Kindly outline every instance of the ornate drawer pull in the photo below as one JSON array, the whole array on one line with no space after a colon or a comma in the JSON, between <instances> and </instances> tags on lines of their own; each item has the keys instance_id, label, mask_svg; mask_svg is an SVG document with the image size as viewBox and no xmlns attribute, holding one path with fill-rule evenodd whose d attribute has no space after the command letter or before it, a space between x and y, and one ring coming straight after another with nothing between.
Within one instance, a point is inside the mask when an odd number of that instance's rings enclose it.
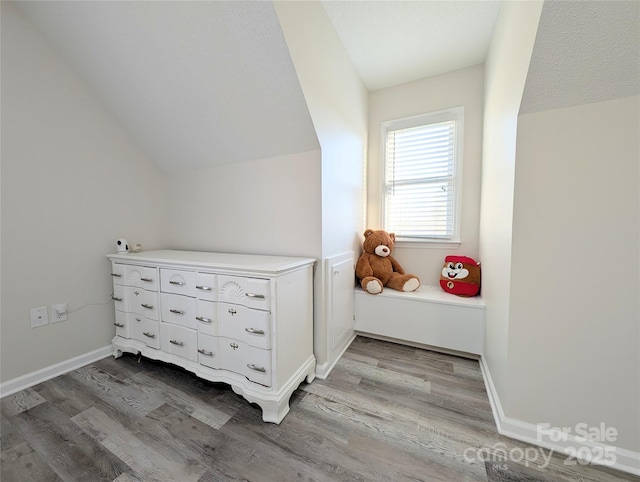
<instances>
[{"instance_id":1,"label":"ornate drawer pull","mask_svg":"<svg viewBox=\"0 0 640 482\"><path fill-rule=\"evenodd\" d=\"M173 344L177 346L181 346L180 347L184 346L184 343L180 341L173 340L169 340L171 344Z\"/></svg>"},{"instance_id":2,"label":"ornate drawer pull","mask_svg":"<svg viewBox=\"0 0 640 482\"><path fill-rule=\"evenodd\" d=\"M184 282L180 281L169 281L169 284L180 286L183 286L184 284Z\"/></svg>"},{"instance_id":3,"label":"ornate drawer pull","mask_svg":"<svg viewBox=\"0 0 640 482\"><path fill-rule=\"evenodd\" d=\"M151 333L145 332L143 332L143 336L144 335L150 338L155 338L156 335Z\"/></svg>"},{"instance_id":4,"label":"ornate drawer pull","mask_svg":"<svg viewBox=\"0 0 640 482\"><path fill-rule=\"evenodd\" d=\"M154 308L153 305L145 304L141 304L142 307L148 309L152 309Z\"/></svg>"},{"instance_id":5,"label":"ornate drawer pull","mask_svg":"<svg viewBox=\"0 0 640 482\"><path fill-rule=\"evenodd\" d=\"M121 328L125 326L125 325L120 323L114 322L113 324L117 327L121 327Z\"/></svg>"},{"instance_id":6,"label":"ornate drawer pull","mask_svg":"<svg viewBox=\"0 0 640 482\"><path fill-rule=\"evenodd\" d=\"M260 294L250 293L245 293L245 296L250 298L263 299L265 298L265 296Z\"/></svg>"},{"instance_id":7,"label":"ornate drawer pull","mask_svg":"<svg viewBox=\"0 0 640 482\"><path fill-rule=\"evenodd\" d=\"M112 300L120 302L124 300L123 299L115 296L112 296Z\"/></svg>"},{"instance_id":8,"label":"ornate drawer pull","mask_svg":"<svg viewBox=\"0 0 640 482\"><path fill-rule=\"evenodd\" d=\"M196 289L202 290L205 291L211 291L212 288L208 286L202 286L196 285Z\"/></svg>"},{"instance_id":9,"label":"ornate drawer pull","mask_svg":"<svg viewBox=\"0 0 640 482\"><path fill-rule=\"evenodd\" d=\"M249 333L254 334L264 335L266 333L262 330L258 330L251 328L245 328L245 331Z\"/></svg>"},{"instance_id":10,"label":"ornate drawer pull","mask_svg":"<svg viewBox=\"0 0 640 482\"><path fill-rule=\"evenodd\" d=\"M233 316L238 312L234 309L228 309L228 313L229 313Z\"/></svg>"},{"instance_id":11,"label":"ornate drawer pull","mask_svg":"<svg viewBox=\"0 0 640 482\"><path fill-rule=\"evenodd\" d=\"M235 350L240 347L239 346L239 345L235 343L230 343L230 347L234 350Z\"/></svg>"},{"instance_id":12,"label":"ornate drawer pull","mask_svg":"<svg viewBox=\"0 0 640 482\"><path fill-rule=\"evenodd\" d=\"M116 273L111 273L111 276L114 277L122 277L122 274Z\"/></svg>"},{"instance_id":13,"label":"ornate drawer pull","mask_svg":"<svg viewBox=\"0 0 640 482\"><path fill-rule=\"evenodd\" d=\"M139 322L142 321L141 318L135 318L135 320Z\"/></svg>"},{"instance_id":14,"label":"ornate drawer pull","mask_svg":"<svg viewBox=\"0 0 640 482\"><path fill-rule=\"evenodd\" d=\"M176 309L170 309L169 311L172 313L176 314L180 314L180 315L184 314L184 311Z\"/></svg>"},{"instance_id":15,"label":"ornate drawer pull","mask_svg":"<svg viewBox=\"0 0 640 482\"><path fill-rule=\"evenodd\" d=\"M263 367L258 367L253 364L247 364L247 366L248 368L261 373L265 373L266 371L267 370Z\"/></svg>"},{"instance_id":16,"label":"ornate drawer pull","mask_svg":"<svg viewBox=\"0 0 640 482\"><path fill-rule=\"evenodd\" d=\"M207 356L213 356L213 352L209 351L205 351L204 349L200 349L196 350L201 354Z\"/></svg>"},{"instance_id":17,"label":"ornate drawer pull","mask_svg":"<svg viewBox=\"0 0 640 482\"><path fill-rule=\"evenodd\" d=\"M153 279L151 278L141 278L141 281L146 282L153 282Z\"/></svg>"},{"instance_id":18,"label":"ornate drawer pull","mask_svg":"<svg viewBox=\"0 0 640 482\"><path fill-rule=\"evenodd\" d=\"M200 316L195 316L196 320L206 323L210 323L213 321L209 318L208 318Z\"/></svg>"}]
</instances>

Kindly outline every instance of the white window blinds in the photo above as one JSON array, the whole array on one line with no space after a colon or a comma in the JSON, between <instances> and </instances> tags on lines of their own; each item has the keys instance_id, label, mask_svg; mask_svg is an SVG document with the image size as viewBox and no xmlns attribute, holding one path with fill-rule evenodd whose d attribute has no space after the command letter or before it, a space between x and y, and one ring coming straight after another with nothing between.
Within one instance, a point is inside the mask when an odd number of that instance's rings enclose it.
<instances>
[{"instance_id":1,"label":"white window blinds","mask_svg":"<svg viewBox=\"0 0 640 482\"><path fill-rule=\"evenodd\" d=\"M384 127L385 139L384 193L384 230L395 233L397 237L412 240L457 240L457 194L458 177L456 160L458 153L458 131L461 125L462 109L454 109L450 111L387 123Z\"/></svg>"}]
</instances>

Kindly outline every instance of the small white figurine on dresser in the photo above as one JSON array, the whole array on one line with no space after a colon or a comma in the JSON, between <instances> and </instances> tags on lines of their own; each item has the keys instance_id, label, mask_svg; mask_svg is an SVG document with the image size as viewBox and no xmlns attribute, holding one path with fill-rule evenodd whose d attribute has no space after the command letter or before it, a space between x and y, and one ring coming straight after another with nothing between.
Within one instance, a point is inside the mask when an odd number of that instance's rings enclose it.
<instances>
[{"instance_id":1,"label":"small white figurine on dresser","mask_svg":"<svg viewBox=\"0 0 640 482\"><path fill-rule=\"evenodd\" d=\"M144 356L178 365L207 380L228 383L236 393L262 407L264 422L280 423L289 411L289 397L304 379L310 383L315 378L315 358L313 354L313 259L287 257L163 250L135 253L106 255L112 264L114 291L116 337L112 340L115 358L125 352L140 353Z\"/></svg>"}]
</instances>

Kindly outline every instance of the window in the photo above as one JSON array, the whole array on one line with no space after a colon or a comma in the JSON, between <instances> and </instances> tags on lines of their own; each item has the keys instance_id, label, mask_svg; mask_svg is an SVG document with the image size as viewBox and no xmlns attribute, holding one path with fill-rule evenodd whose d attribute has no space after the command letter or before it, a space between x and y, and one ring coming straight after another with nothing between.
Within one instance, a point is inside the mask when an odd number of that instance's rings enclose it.
<instances>
[{"instance_id":1,"label":"window","mask_svg":"<svg viewBox=\"0 0 640 482\"><path fill-rule=\"evenodd\" d=\"M399 241L459 243L459 189L461 178L461 150L463 119L464 112L462 106L454 109L383 123L383 210L383 225L385 230L395 233Z\"/></svg>"}]
</instances>

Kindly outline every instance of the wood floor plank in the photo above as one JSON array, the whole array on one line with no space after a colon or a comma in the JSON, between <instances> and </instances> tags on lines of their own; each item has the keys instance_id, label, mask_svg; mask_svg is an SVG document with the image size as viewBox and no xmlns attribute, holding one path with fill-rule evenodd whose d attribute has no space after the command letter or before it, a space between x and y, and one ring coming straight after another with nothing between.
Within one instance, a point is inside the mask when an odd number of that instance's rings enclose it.
<instances>
[{"instance_id":1,"label":"wood floor plank","mask_svg":"<svg viewBox=\"0 0 640 482\"><path fill-rule=\"evenodd\" d=\"M45 399L40 396L33 388L28 388L26 389L3 398L1 404L2 413L6 416L12 416L34 407L45 402Z\"/></svg>"},{"instance_id":2,"label":"wood floor plank","mask_svg":"<svg viewBox=\"0 0 640 482\"><path fill-rule=\"evenodd\" d=\"M0 412L0 450L3 451L7 450L24 442L23 438L18 431L15 426L10 420L10 419Z\"/></svg>"},{"instance_id":3,"label":"wood floor plank","mask_svg":"<svg viewBox=\"0 0 640 482\"><path fill-rule=\"evenodd\" d=\"M110 453L97 445L71 422L69 418L49 403L45 403L14 416L13 421L25 440L55 472L62 480L80 480L111 481L128 468Z\"/></svg>"},{"instance_id":4,"label":"wood floor plank","mask_svg":"<svg viewBox=\"0 0 640 482\"><path fill-rule=\"evenodd\" d=\"M69 373L68 376L72 378L88 387L92 392L107 403L117 406L122 412L139 417L144 416L157 408L164 403L161 399L143 392L134 386L125 384L120 380L92 365L90 365Z\"/></svg>"},{"instance_id":5,"label":"wood floor plank","mask_svg":"<svg viewBox=\"0 0 640 482\"><path fill-rule=\"evenodd\" d=\"M62 480L48 464L25 442L3 451L0 457L0 480L8 482L28 481L41 482L57 482Z\"/></svg>"},{"instance_id":6,"label":"wood floor plank","mask_svg":"<svg viewBox=\"0 0 640 482\"><path fill-rule=\"evenodd\" d=\"M228 404L221 403L216 405L216 394L212 394L209 400L205 401L198 397L191 396L189 393L169 385L146 373L136 373L124 381L136 386L141 391L150 394L156 398L172 405L213 428L217 429L224 425L237 411L237 407L230 408Z\"/></svg>"},{"instance_id":7,"label":"wood floor plank","mask_svg":"<svg viewBox=\"0 0 640 482\"><path fill-rule=\"evenodd\" d=\"M171 439L165 439L167 450L159 451L147 442L143 441L128 429L98 410L92 408L73 417L72 421L80 427L95 440L105 447L131 468L145 480L163 482L195 482L206 472L206 468L196 461L190 461L178 450L170 450ZM162 435L158 438L162 440Z\"/></svg>"}]
</instances>

